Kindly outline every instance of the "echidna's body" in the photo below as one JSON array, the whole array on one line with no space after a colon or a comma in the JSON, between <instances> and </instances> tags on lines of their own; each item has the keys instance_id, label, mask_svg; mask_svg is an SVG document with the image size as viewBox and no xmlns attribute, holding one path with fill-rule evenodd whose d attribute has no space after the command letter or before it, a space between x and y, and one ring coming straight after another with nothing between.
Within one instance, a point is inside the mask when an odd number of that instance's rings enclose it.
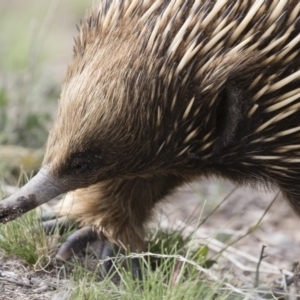
<instances>
[{"instance_id":1,"label":"echidna's body","mask_svg":"<svg viewBox=\"0 0 300 300\"><path fill-rule=\"evenodd\" d=\"M57 188L44 196L41 190L34 200L38 203L44 202L60 192L79 189L68 194L62 210L83 225L96 226L115 241L136 250L141 249L143 244L143 228L155 204L181 184L202 175L220 175L241 183L258 181L278 185L294 208L300 213L300 21L300 1L236 1L222 0L216 1L110 0L92 10L81 23L79 36L76 40L74 59L70 66L63 86L57 119L48 141L43 170L48 175L38 175L36 187L40 177ZM13 218L11 209L3 207L3 221ZM15 199L35 195L25 189ZM20 212L29 209L21 207Z\"/></svg>"}]
</instances>

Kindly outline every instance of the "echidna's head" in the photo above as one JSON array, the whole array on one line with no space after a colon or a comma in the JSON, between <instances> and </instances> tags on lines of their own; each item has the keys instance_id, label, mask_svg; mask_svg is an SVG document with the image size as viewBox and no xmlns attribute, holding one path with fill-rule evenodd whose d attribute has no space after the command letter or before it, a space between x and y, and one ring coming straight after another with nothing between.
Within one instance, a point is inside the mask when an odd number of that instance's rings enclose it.
<instances>
[{"instance_id":1,"label":"echidna's head","mask_svg":"<svg viewBox=\"0 0 300 300\"><path fill-rule=\"evenodd\" d=\"M105 1L101 10L94 9L83 21L80 27L80 32L75 44L74 58L69 67L60 97L57 117L48 139L43 165L39 173L24 186L20 192L5 200L0 208L0 221L5 222L17 216L16 212L23 213L45 202L62 193L80 188L86 187L100 181L117 177L146 176L161 168L161 160L157 159L163 145L162 134L164 132L161 119L163 110L161 106L157 106L158 95L162 89L155 66L155 58L148 60L149 55L142 51L143 47L142 43L143 37L141 30L134 31L135 21L124 16L124 20L119 20L118 15L122 7L116 12L113 6L110 11L106 11L106 3L110 1ZM111 19L118 23L117 27L110 23ZM112 18L110 14L114 12L118 14ZM114 1L117 8L120 1Z\"/></svg>"},{"instance_id":2,"label":"echidna's head","mask_svg":"<svg viewBox=\"0 0 300 300\"><path fill-rule=\"evenodd\" d=\"M69 68L67 76L62 88L57 117L55 123L48 140L44 164L48 166L50 173L73 185L89 185L97 181L113 177L140 171L136 155L142 151L138 147L147 147L142 140L145 134L140 115L145 113L139 102L144 102L136 95L142 95L146 88L145 81L137 78L141 61L135 61L134 55L134 41L127 41L117 37L118 41L114 43L105 40L97 41L87 45L82 53L76 52L74 59ZM144 77L145 72L140 69L140 76Z\"/></svg>"}]
</instances>

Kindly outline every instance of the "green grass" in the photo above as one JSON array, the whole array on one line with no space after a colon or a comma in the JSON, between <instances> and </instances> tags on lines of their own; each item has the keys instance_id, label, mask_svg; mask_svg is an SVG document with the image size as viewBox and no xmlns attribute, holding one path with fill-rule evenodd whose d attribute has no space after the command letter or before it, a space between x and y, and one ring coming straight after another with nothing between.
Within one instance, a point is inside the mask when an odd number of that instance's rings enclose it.
<instances>
[{"instance_id":1,"label":"green grass","mask_svg":"<svg viewBox=\"0 0 300 300\"><path fill-rule=\"evenodd\" d=\"M0 225L0 249L11 255L15 255L22 259L29 264L34 264L42 261L44 257L48 255L48 249L47 240L43 231L41 227L37 224L36 220L36 215L35 210L26 214L21 218L16 221L8 223L7 225Z\"/></svg>"},{"instance_id":2,"label":"green grass","mask_svg":"<svg viewBox=\"0 0 300 300\"><path fill-rule=\"evenodd\" d=\"M166 232L158 229L154 234L150 235L148 246L149 252L141 254L132 254L114 259L114 271L105 278L101 278L99 268L103 262L99 262L92 270L85 267L85 263L75 259L65 264L59 272L65 280L67 278L71 280L63 289L68 292L68 299L171 299L228 299L229 295L235 295L234 299L241 299L234 292L221 290L225 287L222 282L212 280L203 273L206 269L208 249L205 245L193 250L188 246L191 237L183 238L180 231L172 231ZM64 240L66 235L61 239L57 240L58 236L56 231L52 238L46 236L38 220L36 212L32 211L18 219L5 225L0 225L0 249L10 256L17 256L30 265L34 265L36 269L43 269L51 265L52 269L56 265L53 257L60 242ZM139 257L142 273L142 281L134 279L129 268L124 268L122 262L127 258L129 266L132 257ZM56 239L55 243L51 245L52 239ZM63 274L67 265L68 271ZM90 259L87 255L86 260Z\"/></svg>"},{"instance_id":3,"label":"green grass","mask_svg":"<svg viewBox=\"0 0 300 300\"><path fill-rule=\"evenodd\" d=\"M109 278L101 282L95 280L96 276L89 279L85 277L83 279L74 281L74 287L68 299L138 299L224 299L228 299L229 295L234 295L230 292L222 292L218 289L222 286L222 283L210 282L200 279L202 274L190 265L179 262L177 258L171 257L164 257L162 265L154 271L149 272L149 260L146 258L139 260L145 264L145 268L142 272L143 276L143 281L137 281L132 279L132 275L124 269L119 268L118 275L120 278L120 283L117 285Z\"/></svg>"}]
</instances>

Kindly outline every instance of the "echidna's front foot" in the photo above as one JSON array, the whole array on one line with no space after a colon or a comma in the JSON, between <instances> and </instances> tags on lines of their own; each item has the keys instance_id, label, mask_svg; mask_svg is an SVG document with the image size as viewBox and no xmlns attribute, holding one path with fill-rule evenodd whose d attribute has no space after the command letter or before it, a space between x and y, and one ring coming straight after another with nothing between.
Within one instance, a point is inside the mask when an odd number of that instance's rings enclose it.
<instances>
[{"instance_id":1,"label":"echidna's front foot","mask_svg":"<svg viewBox=\"0 0 300 300\"><path fill-rule=\"evenodd\" d=\"M58 260L65 261L79 254L83 251L87 251L92 253L99 259L104 261L100 269L101 275L104 277L110 273L114 268L113 260L108 258L114 258L121 254L124 254L124 250L115 244L109 242L105 236L90 226L85 226L78 229L69 235L66 240L61 246L56 256ZM59 228L59 233L61 234L70 228L70 226L74 227L74 222L65 217L63 217L53 220L49 220L42 222L42 226L48 235L54 232L55 228ZM122 267L131 268L134 278L142 279L141 274L140 265L137 258L132 258L130 262L126 261L122 262Z\"/></svg>"}]
</instances>

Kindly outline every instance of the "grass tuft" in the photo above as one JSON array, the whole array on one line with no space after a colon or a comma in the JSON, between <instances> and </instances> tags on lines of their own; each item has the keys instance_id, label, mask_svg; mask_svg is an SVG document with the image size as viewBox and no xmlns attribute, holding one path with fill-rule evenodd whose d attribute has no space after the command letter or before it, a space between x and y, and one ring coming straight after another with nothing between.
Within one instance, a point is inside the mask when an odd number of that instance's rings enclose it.
<instances>
[{"instance_id":1,"label":"grass tuft","mask_svg":"<svg viewBox=\"0 0 300 300\"><path fill-rule=\"evenodd\" d=\"M31 211L16 220L5 225L0 225L0 249L11 255L15 255L24 260L29 264L33 265L38 262L43 265L43 257L48 257L48 248L47 239L43 230L38 224L36 219L37 217L36 211ZM44 260L47 261L48 259Z\"/></svg>"}]
</instances>

